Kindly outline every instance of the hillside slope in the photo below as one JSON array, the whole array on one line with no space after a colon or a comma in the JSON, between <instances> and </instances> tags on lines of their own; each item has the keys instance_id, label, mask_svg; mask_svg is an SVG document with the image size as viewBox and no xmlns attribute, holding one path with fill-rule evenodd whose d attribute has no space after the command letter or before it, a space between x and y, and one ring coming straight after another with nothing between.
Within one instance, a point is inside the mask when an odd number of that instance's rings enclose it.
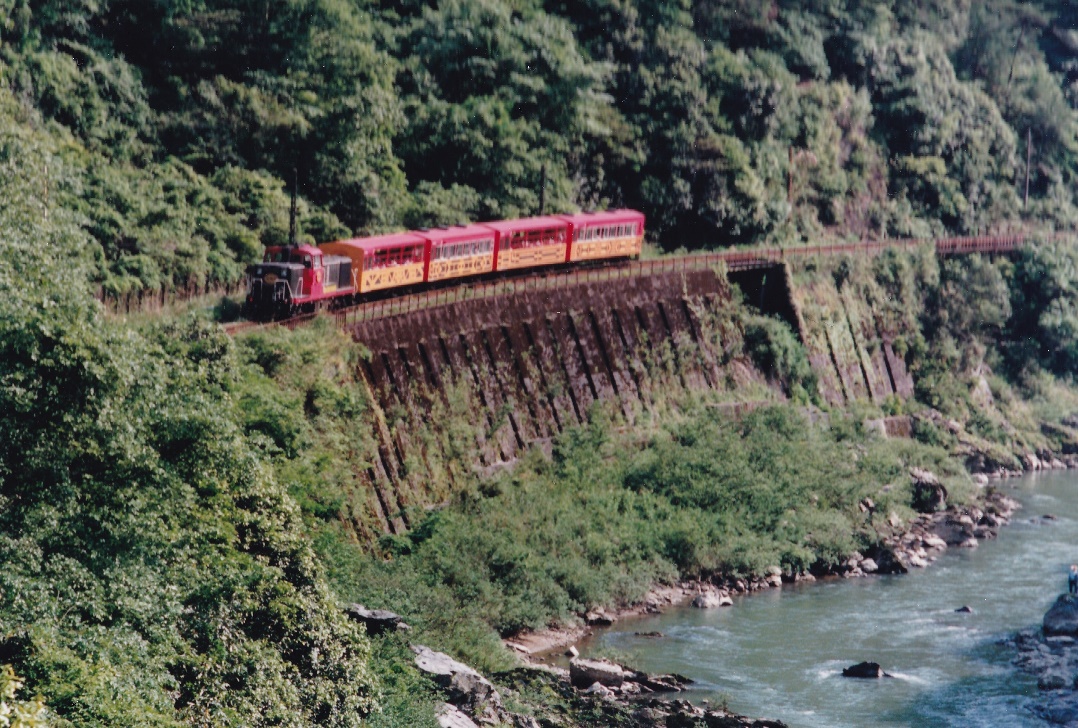
<instances>
[{"instance_id":1,"label":"hillside slope","mask_svg":"<svg viewBox=\"0 0 1078 728\"><path fill-rule=\"evenodd\" d=\"M48 134L65 166L47 165L41 194L78 214L96 282L112 293L234 279L263 244L288 238L288 189L298 181L301 236L320 241L347 234L534 214L544 196L547 211L629 205L648 214L652 240L664 247L711 248L769 238L789 243L826 233L858 238L986 231L1026 224L1071 228L1074 224L1076 65L1075 10L1065 1L948 3L925 6L863 0L675 3L649 0L589 0L583 3L456 0L433 7L410 0L379 5L336 0L196 0L188 2L5 0L0 5L0 72L9 122Z\"/></svg>"}]
</instances>

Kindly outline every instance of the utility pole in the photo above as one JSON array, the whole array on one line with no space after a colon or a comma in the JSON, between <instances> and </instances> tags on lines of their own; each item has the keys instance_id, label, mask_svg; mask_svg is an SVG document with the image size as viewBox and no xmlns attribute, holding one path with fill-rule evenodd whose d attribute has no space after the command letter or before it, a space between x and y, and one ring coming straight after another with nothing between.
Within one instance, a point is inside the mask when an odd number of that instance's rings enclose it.
<instances>
[{"instance_id":1,"label":"utility pole","mask_svg":"<svg viewBox=\"0 0 1078 728\"><path fill-rule=\"evenodd\" d=\"M1028 209L1029 185L1031 158L1031 129L1027 129L1027 163L1025 173L1025 186L1023 210Z\"/></svg>"},{"instance_id":2,"label":"utility pole","mask_svg":"<svg viewBox=\"0 0 1078 728\"><path fill-rule=\"evenodd\" d=\"M541 165L541 174L539 196L539 208L538 215L543 217L545 208L545 198L546 176L546 166L545 163Z\"/></svg>"},{"instance_id":3,"label":"utility pole","mask_svg":"<svg viewBox=\"0 0 1078 728\"><path fill-rule=\"evenodd\" d=\"M290 219L289 244L296 247L298 234L297 229L297 208L298 186L298 167L293 167L293 175L291 195Z\"/></svg>"},{"instance_id":4,"label":"utility pole","mask_svg":"<svg viewBox=\"0 0 1078 728\"><path fill-rule=\"evenodd\" d=\"M48 222L49 212L49 195L50 191L49 186L49 170L48 161L45 159L44 166L44 177L43 181L44 185L44 192L43 196L44 206L43 218L46 223Z\"/></svg>"},{"instance_id":5,"label":"utility pole","mask_svg":"<svg viewBox=\"0 0 1078 728\"><path fill-rule=\"evenodd\" d=\"M792 212L793 202L793 167L794 153L793 146L788 146L788 154L787 195L788 203Z\"/></svg>"}]
</instances>

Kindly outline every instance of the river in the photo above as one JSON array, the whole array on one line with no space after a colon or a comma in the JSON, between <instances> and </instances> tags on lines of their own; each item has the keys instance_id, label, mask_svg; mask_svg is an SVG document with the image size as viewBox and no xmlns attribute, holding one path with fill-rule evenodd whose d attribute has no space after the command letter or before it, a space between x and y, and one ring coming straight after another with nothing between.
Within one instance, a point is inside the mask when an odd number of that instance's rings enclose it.
<instances>
[{"instance_id":1,"label":"river","mask_svg":"<svg viewBox=\"0 0 1078 728\"><path fill-rule=\"evenodd\" d=\"M737 599L733 608L705 610L678 608L661 615L624 621L596 635L584 653L606 655L652 673L678 672L696 681L687 697L725 703L740 714L781 719L793 727L938 726L971 727L1042 726L1028 708L1037 692L1035 680L1011 668L1012 651L997 643L1019 629L1039 624L1048 607L1066 586L1066 566L1078 558L1078 473L1063 470L1005 482L1001 487L1024 505L995 540L982 542L978 549L950 549L928 568L911 570L909 574L792 585ZM840 677L842 668L866 660L880 663L893 679L857 680ZM973 614L955 613L963 604L972 607ZM661 632L661 637L639 636L648 632Z\"/></svg>"}]
</instances>

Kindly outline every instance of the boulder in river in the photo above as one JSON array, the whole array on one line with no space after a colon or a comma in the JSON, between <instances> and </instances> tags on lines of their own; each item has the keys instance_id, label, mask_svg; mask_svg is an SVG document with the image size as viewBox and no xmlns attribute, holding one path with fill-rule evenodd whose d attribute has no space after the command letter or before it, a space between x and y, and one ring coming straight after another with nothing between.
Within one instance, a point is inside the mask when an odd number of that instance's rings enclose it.
<instances>
[{"instance_id":1,"label":"boulder in river","mask_svg":"<svg viewBox=\"0 0 1078 728\"><path fill-rule=\"evenodd\" d=\"M691 602L691 606L697 608L706 609L727 606L732 606L733 602L732 598L728 595L722 592L716 591L708 591L697 595Z\"/></svg>"},{"instance_id":2,"label":"boulder in river","mask_svg":"<svg viewBox=\"0 0 1078 728\"><path fill-rule=\"evenodd\" d=\"M1038 689L1043 691L1054 690L1059 690L1068 687L1070 683L1066 676L1060 673L1048 673L1038 677Z\"/></svg>"},{"instance_id":3,"label":"boulder in river","mask_svg":"<svg viewBox=\"0 0 1078 728\"><path fill-rule=\"evenodd\" d=\"M878 663L865 661L843 669L842 674L843 677L875 679L891 676L884 671Z\"/></svg>"},{"instance_id":4,"label":"boulder in river","mask_svg":"<svg viewBox=\"0 0 1078 728\"><path fill-rule=\"evenodd\" d=\"M1063 635L1078 636L1078 596L1070 594L1064 594L1059 596L1055 603L1044 616L1043 628L1046 635Z\"/></svg>"}]
</instances>

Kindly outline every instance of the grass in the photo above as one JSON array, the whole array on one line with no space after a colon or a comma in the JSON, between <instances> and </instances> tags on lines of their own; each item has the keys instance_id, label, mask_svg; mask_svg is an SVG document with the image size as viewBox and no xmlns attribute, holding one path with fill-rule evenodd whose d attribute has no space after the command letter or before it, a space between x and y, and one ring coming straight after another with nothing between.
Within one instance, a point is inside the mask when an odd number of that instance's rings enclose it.
<instances>
[{"instance_id":1,"label":"grass","mask_svg":"<svg viewBox=\"0 0 1078 728\"><path fill-rule=\"evenodd\" d=\"M637 602L655 585L689 577L758 576L774 565L790 574L826 568L877 542L888 515L910 518L908 468L926 466L946 477L950 489L962 492L963 470L943 450L911 441L886 441L865 433L858 423L833 415L831 427L810 426L799 409L789 405L770 406L734 422L711 407L696 405L656 427L644 443L631 433L619 434L598 411L587 426L571 429L556 439L551 457L532 451L512 471L475 479L446 507L429 515L406 535L382 537L382 554L368 553L348 543L342 532L323 531L317 544L336 590L346 600L396 611L415 627L415 640L450 653L487 673L511 667L515 660L502 646L498 636L575 619L590 607ZM871 523L857 506L864 497L873 498L882 517Z\"/></svg>"}]
</instances>

